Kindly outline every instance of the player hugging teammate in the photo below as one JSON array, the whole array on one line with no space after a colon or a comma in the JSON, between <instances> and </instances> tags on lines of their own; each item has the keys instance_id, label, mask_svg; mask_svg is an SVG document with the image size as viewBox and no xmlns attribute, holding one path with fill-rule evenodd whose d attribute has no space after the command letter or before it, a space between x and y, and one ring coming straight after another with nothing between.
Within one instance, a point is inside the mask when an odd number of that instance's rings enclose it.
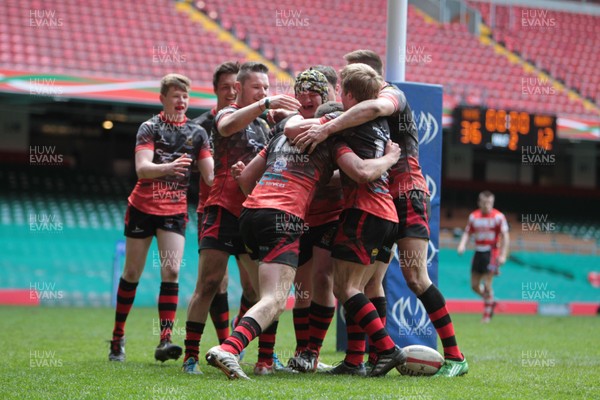
<instances>
[{"instance_id":1,"label":"player hugging teammate","mask_svg":"<svg viewBox=\"0 0 600 400\"><path fill-rule=\"evenodd\" d=\"M297 348L287 367L298 372L314 372L318 369L320 348L333 316L334 296L345 308L350 347L345 360L328 373L379 377L406 362L406 353L394 343L385 328L386 301L382 283L395 243L400 248L400 262L414 267L401 268L409 287L421 300L442 341L445 361L437 376L457 376L467 373L468 365L456 342L453 326L442 295L427 275L426 256L429 237L429 195L418 161L418 136L409 105L400 89L383 81L381 60L374 52L361 50L345 55L349 65L341 71L342 104L326 102L335 99L335 75L330 68L319 66L299 73L295 83L295 98L285 95L267 96L269 86L266 66L258 63L243 64L235 82L236 101L216 114L211 132L215 160L214 181L206 202L200 228L200 255L198 279L188 310L184 372L200 373L198 362L199 345L209 310L222 286L229 256L235 255L247 271L255 297L240 314L232 334L227 338L220 329L219 344L206 353L207 363L220 369L231 379L249 379L239 364L240 355L252 340L259 336L259 360L253 369L256 375L271 374L275 369L273 351L278 318L283 311L291 288L299 288L308 295L294 313ZM369 339L371 352L367 369L363 362L365 332ZM269 110L270 123L276 123L271 132L260 115Z\"/></svg>"},{"instance_id":2,"label":"player hugging teammate","mask_svg":"<svg viewBox=\"0 0 600 400\"><path fill-rule=\"evenodd\" d=\"M266 148L250 164L236 163L233 169L244 192L249 193L240 218L240 227L245 245L252 258L258 260L257 268L251 272L252 280L259 287L259 302L248 310L230 337L222 345L211 348L205 356L210 364L220 369L230 378L249 379L239 365L237 357L246 346L266 328L270 327L285 307L298 263L299 240L304 231L304 217L318 185L328 182L333 172L334 161L348 176L358 180L376 179L396 161L399 154L370 160L362 160L342 143L337 140L323 143L310 154L302 154L279 129ZM306 71L299 75L299 80L306 79L308 91L322 92L321 101L327 96L327 86L325 77L317 71ZM388 336L391 350L383 349L381 359L387 370L383 369L378 375L383 374L404 360L395 355L401 354ZM392 362L388 361L388 352L396 356Z\"/></svg>"}]
</instances>

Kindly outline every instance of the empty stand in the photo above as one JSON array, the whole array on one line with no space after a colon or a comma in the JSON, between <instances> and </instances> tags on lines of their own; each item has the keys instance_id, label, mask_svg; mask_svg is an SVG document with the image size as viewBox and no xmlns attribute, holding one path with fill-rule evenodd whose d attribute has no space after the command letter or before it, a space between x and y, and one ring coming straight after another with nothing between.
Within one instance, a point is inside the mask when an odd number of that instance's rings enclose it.
<instances>
[{"instance_id":1,"label":"empty stand","mask_svg":"<svg viewBox=\"0 0 600 400\"><path fill-rule=\"evenodd\" d=\"M3 22L0 26L0 64L10 69L25 71L135 80L158 79L167 73L176 72L189 76L196 85L211 85L214 67L223 61L241 58L241 54L234 51L217 38L217 34L204 30L202 26L175 10L175 3L158 0L140 0L123 5L109 0L101 0L88 4L70 0L56 0L41 2L23 2L16 0L6 0L0 6ZM56 27L43 27L54 23ZM44 11L51 13L43 16Z\"/></svg>"},{"instance_id":2,"label":"empty stand","mask_svg":"<svg viewBox=\"0 0 600 400\"><path fill-rule=\"evenodd\" d=\"M509 50L517 52L538 67L549 72L553 76L563 81L569 87L577 89L582 95L597 103L600 103L600 74L598 68L600 60L600 17L597 16L540 9L529 7L495 5L494 16L493 37L498 41L504 43ZM490 3L470 2L472 6L480 10L485 21L490 25Z\"/></svg>"},{"instance_id":3,"label":"empty stand","mask_svg":"<svg viewBox=\"0 0 600 400\"><path fill-rule=\"evenodd\" d=\"M342 55L358 48L369 48L385 56L386 22L386 0L378 0L371 2L319 2L315 0L303 2L301 7L294 0L285 0L275 3L264 0L258 0L251 3L241 0L223 2L216 0L197 2L206 14L221 22L225 28L232 29L269 55L273 55L278 62L296 72L315 64L328 64L340 69L343 65ZM450 108L459 103L482 104L497 108L516 108L524 110L565 115L592 115L579 101L571 100L564 92L556 91L548 86L540 89L552 92L551 96L531 95L538 89L530 82L536 82L537 75L524 71L522 66L509 62L505 56L496 53L491 46L485 46L460 23L445 24L429 23L411 4L408 9L408 24L406 80L410 81L443 84L445 93L444 106ZM599 76L598 71L588 70Z\"/></svg>"},{"instance_id":4,"label":"empty stand","mask_svg":"<svg viewBox=\"0 0 600 400\"><path fill-rule=\"evenodd\" d=\"M243 55L184 14L176 11L175 2L143 0L120 7L110 0L100 0L90 7L74 1L58 0L27 4L14 0L6 0L0 7L5 18L0 27L0 62L12 70L125 79L156 79L167 73L175 71L188 75L197 85L209 86L214 67L225 60L242 59ZM369 48L385 55L386 0L367 2L333 2L305 1L299 8L297 0L283 0L275 3L264 0L250 2L242 0L227 1L208 0L193 2L205 14L283 68L296 72L315 64L328 64L338 68L343 66L343 54L358 48ZM563 92L545 87L553 95L542 96L529 94L522 86L534 89L537 76L510 62L491 47L483 44L459 23L439 24L428 21L412 4L408 9L407 80L443 84L445 89L444 106L450 109L459 103L484 104L490 107L511 108L573 116L596 115L584 108L579 100L571 99ZM507 22L509 11L519 15L524 9L498 7L494 37L564 82L570 87L578 88L583 95L598 101L600 78L597 67L600 41L589 39L600 35L598 17L564 13L552 13L560 28L550 30L516 29ZM38 28L38 12L50 11L53 15L45 18L61 25L53 28ZM475 3L485 17L489 14L489 4Z\"/></svg>"},{"instance_id":5,"label":"empty stand","mask_svg":"<svg viewBox=\"0 0 600 400\"><path fill-rule=\"evenodd\" d=\"M0 289L13 288L28 290L36 285L52 285L54 295L61 295L60 300L41 298L40 303L46 306L110 306L113 277L112 264L117 241L124 240L123 231L127 197L133 186L128 182L116 178L89 172L81 172L68 169L15 166L4 164L0 170L0 233L3 255L0 261ZM189 207L188 238L181 269L182 304L187 304L195 283L197 272L197 219L194 206ZM155 240L149 253L136 304L148 306L154 304L157 288L161 281ZM238 286L233 290L238 297L241 290ZM238 268L231 268L236 274Z\"/></svg>"}]
</instances>

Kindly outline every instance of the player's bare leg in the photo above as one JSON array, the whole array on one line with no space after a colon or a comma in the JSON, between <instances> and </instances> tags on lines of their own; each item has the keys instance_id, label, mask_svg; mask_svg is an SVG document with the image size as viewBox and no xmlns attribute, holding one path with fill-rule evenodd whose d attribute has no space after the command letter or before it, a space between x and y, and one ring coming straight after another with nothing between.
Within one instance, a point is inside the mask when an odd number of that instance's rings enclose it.
<instances>
[{"instance_id":1,"label":"player's bare leg","mask_svg":"<svg viewBox=\"0 0 600 400\"><path fill-rule=\"evenodd\" d=\"M490 272L491 273L484 274L483 279L483 285L485 297L485 299L493 299L494 297L492 285L492 281L494 276L494 274Z\"/></svg>"},{"instance_id":2,"label":"player's bare leg","mask_svg":"<svg viewBox=\"0 0 600 400\"><path fill-rule=\"evenodd\" d=\"M232 331L235 329L247 311L257 303L258 299L258 294L253 288L259 286L259 268L258 263L250 258L248 254L241 254L238 258L238 264L244 271L245 286L251 291L249 295L251 299L245 298L242 301L246 300L251 302L245 310L241 310L233 324ZM261 372L259 374L273 373L273 348L269 346L270 340L265 341L269 342L265 347L264 338L271 339L272 337L271 332L263 332L264 334L259 339L259 347L258 349L259 359L254 369ZM239 355L240 360L244 357L245 349ZM273 328L276 331L276 324ZM262 354L264 359L260 358ZM240 271L240 277L242 276Z\"/></svg>"},{"instance_id":3,"label":"player's bare leg","mask_svg":"<svg viewBox=\"0 0 600 400\"><path fill-rule=\"evenodd\" d=\"M250 277L252 281L258 281L258 289L260 300L252 307L248 311L230 337L220 346L215 346L208 351L206 357L209 363L225 372L229 378L240 378L249 379L237 363L236 357L248 344L252 340L271 325L285 309L288 296L294 279L295 269L287 265L275 263L263 264L258 267L258 271L250 271Z\"/></svg>"},{"instance_id":4,"label":"player's bare leg","mask_svg":"<svg viewBox=\"0 0 600 400\"><path fill-rule=\"evenodd\" d=\"M250 277L248 273L248 268L252 268L256 266L256 262L250 259L250 258L247 254L243 254L238 257L237 261L240 272L240 283L242 288L242 292L250 301L254 302L258 301L258 295L253 286Z\"/></svg>"},{"instance_id":5,"label":"player's bare leg","mask_svg":"<svg viewBox=\"0 0 600 400\"><path fill-rule=\"evenodd\" d=\"M417 238L405 238L398 241L398 253L400 261L401 270L408 286L415 295L419 296L425 292L432 284L427 271L427 262L428 240Z\"/></svg>"},{"instance_id":6,"label":"player's bare leg","mask_svg":"<svg viewBox=\"0 0 600 400\"><path fill-rule=\"evenodd\" d=\"M265 270L268 275L268 266L261 264L259 267L259 280L258 284L260 296L259 304L266 294L273 292L281 308L277 310L277 314L266 327L261 326L261 333L258 338L258 359L254 369L254 375L262 375L271 374L276 370L284 368L279 361L274 350L275 346L279 315L285 310L289 293L293 282L294 276L292 275L291 280L285 276L280 277L281 283L274 283L269 280L274 279L279 279L275 276L273 277L265 276ZM291 269L295 276L296 270L289 267L286 269ZM252 318L253 314L245 315Z\"/></svg>"},{"instance_id":7,"label":"player's bare leg","mask_svg":"<svg viewBox=\"0 0 600 400\"><path fill-rule=\"evenodd\" d=\"M161 270L161 278L162 282L178 282L179 272L185 244L185 237L179 234L172 232L158 229L156 234L159 251Z\"/></svg>"},{"instance_id":8,"label":"player's bare leg","mask_svg":"<svg viewBox=\"0 0 600 400\"><path fill-rule=\"evenodd\" d=\"M143 238L145 239L139 239L127 237L126 239L125 260L124 269L122 274L122 278L129 282L138 282L144 269L148 253L153 237Z\"/></svg>"},{"instance_id":9,"label":"player's bare leg","mask_svg":"<svg viewBox=\"0 0 600 400\"><path fill-rule=\"evenodd\" d=\"M115 314L115 320L112 337L110 344L109 360L114 361L121 362L125 361L125 323L133 304L138 283L145 266L147 256L153 237L152 236L141 239L126 237L125 262L124 269L119 284L117 295L117 302Z\"/></svg>"},{"instance_id":10,"label":"player's bare leg","mask_svg":"<svg viewBox=\"0 0 600 400\"><path fill-rule=\"evenodd\" d=\"M239 269L240 283L242 290L242 296L238 315L232 320L232 329L234 329L238 322L243 316L248 309L258 301L258 297L249 275L248 270L253 268L257 268L256 263L246 255L241 255L236 258L236 261Z\"/></svg>"},{"instance_id":11,"label":"player's bare leg","mask_svg":"<svg viewBox=\"0 0 600 400\"><path fill-rule=\"evenodd\" d=\"M207 318L211 302L218 290L225 274L229 257L229 253L223 251L212 249L203 249L200 253L197 282L188 307L188 321L204 323Z\"/></svg>"},{"instance_id":12,"label":"player's bare leg","mask_svg":"<svg viewBox=\"0 0 600 400\"><path fill-rule=\"evenodd\" d=\"M313 247L313 261L312 282L313 290L311 291L312 295L312 301L322 305L331 307L335 306L335 298L333 292L333 262L330 250L325 249L318 247Z\"/></svg>"},{"instance_id":13,"label":"player's bare leg","mask_svg":"<svg viewBox=\"0 0 600 400\"><path fill-rule=\"evenodd\" d=\"M198 276L196 286L189 303L186 324L185 355L182 370L187 373L194 374L200 373L198 366L198 357L200 342L213 298L221 286L227 268L227 264L229 257L229 253L214 249L201 249L198 265Z\"/></svg>"},{"instance_id":14,"label":"player's bare leg","mask_svg":"<svg viewBox=\"0 0 600 400\"><path fill-rule=\"evenodd\" d=\"M259 301L246 313L245 317L253 318L259 325L263 329L269 326L285 309L289 293L292 286L295 274L295 269L287 265L274 263L261 263L258 268L258 277Z\"/></svg>"},{"instance_id":15,"label":"player's bare leg","mask_svg":"<svg viewBox=\"0 0 600 400\"><path fill-rule=\"evenodd\" d=\"M257 288L259 284L259 267L258 263L250 258L248 254L240 254L238 260L240 267L240 277L244 275L242 286L242 290L249 296L249 300L256 302L259 300L259 292L254 288Z\"/></svg>"},{"instance_id":16,"label":"player's bare leg","mask_svg":"<svg viewBox=\"0 0 600 400\"><path fill-rule=\"evenodd\" d=\"M496 304L494 300L494 295L492 287L492 280L494 276L494 272L490 272L482 275L483 284L483 296L484 302L484 312L482 320L483 323L489 323L493 315Z\"/></svg>"},{"instance_id":17,"label":"player's bare leg","mask_svg":"<svg viewBox=\"0 0 600 400\"><path fill-rule=\"evenodd\" d=\"M482 287L481 283L483 279L483 274L475 273L477 272L472 272L471 275L471 288L476 294L485 299L485 295L484 290Z\"/></svg>"},{"instance_id":18,"label":"player's bare leg","mask_svg":"<svg viewBox=\"0 0 600 400\"><path fill-rule=\"evenodd\" d=\"M333 293L340 303L344 303L352 297L362 292L363 288L362 282L366 272L372 273L373 271L372 267L350 262L339 260L334 260L333 265Z\"/></svg>"}]
</instances>

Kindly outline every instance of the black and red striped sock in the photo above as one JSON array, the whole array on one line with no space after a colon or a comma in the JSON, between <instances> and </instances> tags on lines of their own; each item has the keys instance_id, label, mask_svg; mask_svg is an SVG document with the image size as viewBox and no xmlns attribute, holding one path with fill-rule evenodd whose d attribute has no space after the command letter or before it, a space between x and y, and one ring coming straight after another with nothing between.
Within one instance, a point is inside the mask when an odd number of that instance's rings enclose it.
<instances>
[{"instance_id":1,"label":"black and red striped sock","mask_svg":"<svg viewBox=\"0 0 600 400\"><path fill-rule=\"evenodd\" d=\"M296 348L295 353L298 354L308 346L309 338L309 317L310 307L306 307L302 308L293 308L293 323L295 332L296 344Z\"/></svg>"},{"instance_id":2,"label":"black and red striped sock","mask_svg":"<svg viewBox=\"0 0 600 400\"><path fill-rule=\"evenodd\" d=\"M463 360L464 358L457 344L455 333L451 319L447 309L445 300L442 294L433 283L425 292L418 297L423 304L441 340L444 350L444 358L452 360Z\"/></svg>"},{"instance_id":3,"label":"black and red striped sock","mask_svg":"<svg viewBox=\"0 0 600 400\"><path fill-rule=\"evenodd\" d=\"M170 341L178 303L178 291L179 285L175 282L161 282L158 304L159 317L161 330L160 337L161 341L165 340Z\"/></svg>"},{"instance_id":4,"label":"black and red striped sock","mask_svg":"<svg viewBox=\"0 0 600 400\"><path fill-rule=\"evenodd\" d=\"M372 340L374 345L377 350L378 354L388 354L394 351L395 344L387 332L374 306L363 293L359 293L349 298L344 304L344 308L348 309L348 314L352 315L354 319Z\"/></svg>"},{"instance_id":5,"label":"black and red striped sock","mask_svg":"<svg viewBox=\"0 0 600 400\"><path fill-rule=\"evenodd\" d=\"M254 303L249 300L242 294L240 302L240 306L237 317L236 318L238 323L243 318L245 314L255 303Z\"/></svg>"},{"instance_id":6,"label":"black and red striped sock","mask_svg":"<svg viewBox=\"0 0 600 400\"><path fill-rule=\"evenodd\" d=\"M215 327L219 344L223 344L223 341L229 337L229 317L228 294L227 292L223 293L217 293L214 298L211 304L210 309L210 313L211 319Z\"/></svg>"},{"instance_id":7,"label":"black and red striped sock","mask_svg":"<svg viewBox=\"0 0 600 400\"><path fill-rule=\"evenodd\" d=\"M376 309L379 316L384 327L386 326L387 302L385 297L377 297L369 299ZM370 337L369 340L369 356L368 360L373 364L375 364L377 360L377 352L375 347Z\"/></svg>"},{"instance_id":8,"label":"black and red striped sock","mask_svg":"<svg viewBox=\"0 0 600 400\"><path fill-rule=\"evenodd\" d=\"M329 307L317 304L313 301L310 306L309 321L309 348L319 353L335 312L335 307Z\"/></svg>"},{"instance_id":9,"label":"black and red striped sock","mask_svg":"<svg viewBox=\"0 0 600 400\"><path fill-rule=\"evenodd\" d=\"M244 348L255 338L260 335L261 331L260 325L251 317L243 317L238 324L230 337L225 340L221 346L222 349L228 352L239 355Z\"/></svg>"},{"instance_id":10,"label":"black and red striped sock","mask_svg":"<svg viewBox=\"0 0 600 400\"><path fill-rule=\"evenodd\" d=\"M361 327L356 323L351 315L345 310L345 315L347 339L347 345L346 354L344 359L345 363L354 366L358 366L363 362L364 354L366 349L365 334Z\"/></svg>"},{"instance_id":11,"label":"black and red striped sock","mask_svg":"<svg viewBox=\"0 0 600 400\"><path fill-rule=\"evenodd\" d=\"M198 359L199 348L201 337L205 328L205 324L198 322L186 321L186 335L184 343L185 347L185 351L184 362L191 357L194 357L197 361Z\"/></svg>"},{"instance_id":12,"label":"black and red striped sock","mask_svg":"<svg viewBox=\"0 0 600 400\"><path fill-rule=\"evenodd\" d=\"M278 321L274 321L270 326L259 335L258 352L258 362L263 362L269 365L273 365L273 355L276 337L276 334L278 325Z\"/></svg>"},{"instance_id":13,"label":"black and red striped sock","mask_svg":"<svg viewBox=\"0 0 600 400\"><path fill-rule=\"evenodd\" d=\"M125 323L134 301L138 282L129 282L120 277L117 295L117 300L115 316L115 322L113 332L113 340L118 340L124 336Z\"/></svg>"}]
</instances>

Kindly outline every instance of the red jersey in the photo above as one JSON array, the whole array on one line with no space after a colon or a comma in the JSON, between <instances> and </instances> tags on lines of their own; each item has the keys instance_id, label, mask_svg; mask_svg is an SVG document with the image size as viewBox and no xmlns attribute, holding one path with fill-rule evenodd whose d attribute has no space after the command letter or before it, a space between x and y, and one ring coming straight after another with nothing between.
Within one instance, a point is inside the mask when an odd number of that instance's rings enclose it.
<instances>
[{"instance_id":1,"label":"red jersey","mask_svg":"<svg viewBox=\"0 0 600 400\"><path fill-rule=\"evenodd\" d=\"M496 209L492 209L489 214L483 214L479 208L470 214L466 230L468 234L474 237L475 241L475 247L476 251L488 251L496 249L500 238L500 234L508 231L508 225L505 216L501 212Z\"/></svg>"},{"instance_id":2,"label":"red jersey","mask_svg":"<svg viewBox=\"0 0 600 400\"><path fill-rule=\"evenodd\" d=\"M344 200L341 183L338 179L335 184L319 184L313 199L310 203L305 220L305 221L309 227L316 227L333 221L337 221L344 207Z\"/></svg>"},{"instance_id":3,"label":"red jersey","mask_svg":"<svg viewBox=\"0 0 600 400\"><path fill-rule=\"evenodd\" d=\"M214 120L216 115L216 108L213 108L193 120L196 123L202 126L208 134L210 146L212 151L213 147L212 140L212 133L214 124ZM202 213L204 209L204 205L209 196L210 188L204 181L200 175L199 188L199 196L197 210L198 213Z\"/></svg>"},{"instance_id":4,"label":"red jersey","mask_svg":"<svg viewBox=\"0 0 600 400\"><path fill-rule=\"evenodd\" d=\"M398 223L399 222L392 196L390 196L387 172L377 179L371 182L360 184L354 181L342 171L340 171L345 202L344 209L354 208L362 210L383 219ZM341 137L336 138L334 152L336 160L344 154L352 151L363 159L371 159L383 156L385 145L389 139L389 129L385 118L378 118L356 127L343 131Z\"/></svg>"},{"instance_id":5,"label":"red jersey","mask_svg":"<svg viewBox=\"0 0 600 400\"><path fill-rule=\"evenodd\" d=\"M223 116L228 115L240 109L239 105L233 104L217 112L212 138L214 147L214 158L215 162L214 179L205 207L216 205L224 208L237 217L240 215L245 196L232 176L229 168L238 161L248 164L265 146L269 135L269 127L264 120L257 118L244 129L228 137L220 135L217 130L218 125Z\"/></svg>"},{"instance_id":6,"label":"red jersey","mask_svg":"<svg viewBox=\"0 0 600 400\"><path fill-rule=\"evenodd\" d=\"M388 83L381 90L379 94L379 98L385 98L390 100L394 104L395 110L393 114L387 118L390 129L390 134L391 140L399 145L401 152L398 162L390 168L390 189L391 195L395 198L412 190L418 190L429 193L426 181L423 176L419 161L419 145L418 130L413 118L412 112L403 92L395 86Z\"/></svg>"},{"instance_id":7,"label":"red jersey","mask_svg":"<svg viewBox=\"0 0 600 400\"><path fill-rule=\"evenodd\" d=\"M337 221L343 209L344 201L341 182L336 180L335 184L321 183L317 185L317 189L313 198L310 202L305 219L306 224L310 227L316 227L333 221ZM342 114L339 111L321 116L321 123L325 123ZM282 131L285 124L290 117L288 117L275 126L275 132Z\"/></svg>"},{"instance_id":8,"label":"red jersey","mask_svg":"<svg viewBox=\"0 0 600 400\"><path fill-rule=\"evenodd\" d=\"M211 156L207 134L201 126L185 118L184 122L176 123L167 121L162 113L143 123L140 127L137 134L135 151L150 150L154 153L152 162L156 164L163 164L170 163L184 154L188 155L194 162ZM128 199L129 203L146 214L159 215L171 215L187 213L187 190L189 186L190 170L187 170L185 176L166 176L150 179L138 179L135 187Z\"/></svg>"},{"instance_id":9,"label":"red jersey","mask_svg":"<svg viewBox=\"0 0 600 400\"><path fill-rule=\"evenodd\" d=\"M331 160L330 141L318 145L311 154L301 153L299 149L291 144L287 137L280 132L270 141L268 146L259 155L266 159L267 167L262 177L244 203L244 207L253 209L262 208L270 208L280 210L304 219L309 205L313 197L319 182L328 182L333 172L333 164Z\"/></svg>"}]
</instances>

